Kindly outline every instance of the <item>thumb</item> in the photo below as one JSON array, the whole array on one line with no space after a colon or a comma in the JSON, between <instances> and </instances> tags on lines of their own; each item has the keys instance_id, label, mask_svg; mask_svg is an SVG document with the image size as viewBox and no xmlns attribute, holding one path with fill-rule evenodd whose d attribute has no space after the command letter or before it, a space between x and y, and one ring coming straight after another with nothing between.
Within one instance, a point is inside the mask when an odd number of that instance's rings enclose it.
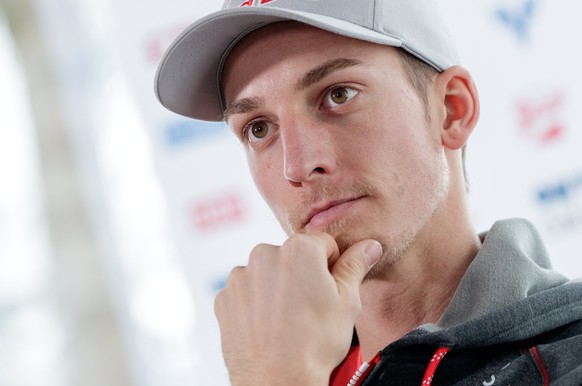
<instances>
[{"instance_id":1,"label":"thumb","mask_svg":"<svg viewBox=\"0 0 582 386\"><path fill-rule=\"evenodd\" d=\"M359 286L366 275L383 254L383 250L381 244L375 240L368 239L360 241L349 248L339 257L331 269L331 273L337 283L339 292L347 290L355 290L359 291Z\"/></svg>"}]
</instances>

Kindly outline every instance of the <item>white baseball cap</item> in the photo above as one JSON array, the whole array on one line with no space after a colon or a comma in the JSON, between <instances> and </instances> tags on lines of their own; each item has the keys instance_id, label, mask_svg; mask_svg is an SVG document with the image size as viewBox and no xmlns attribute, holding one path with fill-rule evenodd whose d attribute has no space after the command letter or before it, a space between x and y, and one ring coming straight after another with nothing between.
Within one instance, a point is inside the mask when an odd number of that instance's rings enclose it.
<instances>
[{"instance_id":1,"label":"white baseball cap","mask_svg":"<svg viewBox=\"0 0 582 386\"><path fill-rule=\"evenodd\" d=\"M400 47L441 72L454 65L459 64L458 54L435 1L431 0L226 0L222 9L195 22L179 35L166 51L159 65L155 79L155 93L162 105L173 112L192 118L209 121L222 121L223 105L221 78L224 64L233 47L246 35L270 23L287 20L297 21L341 35L378 44Z\"/></svg>"}]
</instances>

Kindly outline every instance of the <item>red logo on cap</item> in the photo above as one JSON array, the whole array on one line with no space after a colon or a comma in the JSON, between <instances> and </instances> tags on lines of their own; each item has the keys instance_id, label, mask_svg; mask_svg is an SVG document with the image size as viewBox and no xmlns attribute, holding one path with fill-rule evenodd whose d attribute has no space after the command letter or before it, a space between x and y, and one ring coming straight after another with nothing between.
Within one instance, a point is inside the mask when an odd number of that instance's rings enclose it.
<instances>
[{"instance_id":1,"label":"red logo on cap","mask_svg":"<svg viewBox=\"0 0 582 386\"><path fill-rule=\"evenodd\" d=\"M276 0L245 0L240 6L240 7L247 6L258 6L271 2Z\"/></svg>"}]
</instances>

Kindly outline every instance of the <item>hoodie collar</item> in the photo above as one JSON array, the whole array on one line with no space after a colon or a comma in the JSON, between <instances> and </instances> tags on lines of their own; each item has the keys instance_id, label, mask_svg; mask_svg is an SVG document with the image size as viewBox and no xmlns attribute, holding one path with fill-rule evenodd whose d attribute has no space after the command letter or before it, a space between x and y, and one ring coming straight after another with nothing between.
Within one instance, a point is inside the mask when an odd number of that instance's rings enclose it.
<instances>
[{"instance_id":1,"label":"hoodie collar","mask_svg":"<svg viewBox=\"0 0 582 386\"><path fill-rule=\"evenodd\" d=\"M449 305L439 320L436 325L441 328L449 328L480 317L493 311L545 290L561 285L569 281L566 277L556 272L551 270L551 264L546 250L537 231L529 221L521 219L510 219L496 222L488 232L480 235L483 245L468 269L460 283Z\"/></svg>"}]
</instances>

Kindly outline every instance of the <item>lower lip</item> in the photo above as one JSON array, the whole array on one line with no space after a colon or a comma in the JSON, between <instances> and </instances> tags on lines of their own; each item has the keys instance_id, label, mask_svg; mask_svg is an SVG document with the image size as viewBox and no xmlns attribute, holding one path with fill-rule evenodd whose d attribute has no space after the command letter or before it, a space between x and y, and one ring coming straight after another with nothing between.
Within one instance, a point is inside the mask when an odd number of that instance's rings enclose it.
<instances>
[{"instance_id":1,"label":"lower lip","mask_svg":"<svg viewBox=\"0 0 582 386\"><path fill-rule=\"evenodd\" d=\"M305 228L308 230L316 230L316 228L320 228L328 225L339 220L343 217L347 215L359 199L349 201L330 207L330 208L320 212L313 216Z\"/></svg>"}]
</instances>

